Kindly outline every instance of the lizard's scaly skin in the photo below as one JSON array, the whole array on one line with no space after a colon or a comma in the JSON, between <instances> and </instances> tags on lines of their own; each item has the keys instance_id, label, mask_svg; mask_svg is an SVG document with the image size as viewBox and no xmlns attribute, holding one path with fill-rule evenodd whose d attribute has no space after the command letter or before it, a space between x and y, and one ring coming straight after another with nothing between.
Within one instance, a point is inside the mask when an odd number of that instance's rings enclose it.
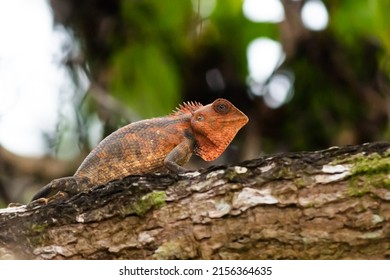
<instances>
[{"instance_id":1,"label":"lizard's scaly skin","mask_svg":"<svg viewBox=\"0 0 390 280\"><path fill-rule=\"evenodd\" d=\"M187 162L193 153L198 155L207 161L213 160L221 155L237 133L248 121L248 117L225 99L217 99L213 103L203 106L199 103L190 102L180 106L173 114L164 117L145 120L129 124L117 130L100 142L85 159L73 176L54 180L34 196L33 200L47 196L53 191L75 192L100 184L104 184L115 179L119 179L129 175L166 171L181 172L186 171L181 166Z\"/></svg>"},{"instance_id":2,"label":"lizard's scaly skin","mask_svg":"<svg viewBox=\"0 0 390 280\"><path fill-rule=\"evenodd\" d=\"M132 174L141 174L167 170L165 169L164 161L169 151L171 151L178 145L185 140L185 130L190 131L189 122L182 119L174 118L156 118L154 119L141 121L127 125L116 131L103 140L86 158L75 173L74 177L87 177L91 178L93 182L103 184L111 180Z\"/></svg>"}]
</instances>

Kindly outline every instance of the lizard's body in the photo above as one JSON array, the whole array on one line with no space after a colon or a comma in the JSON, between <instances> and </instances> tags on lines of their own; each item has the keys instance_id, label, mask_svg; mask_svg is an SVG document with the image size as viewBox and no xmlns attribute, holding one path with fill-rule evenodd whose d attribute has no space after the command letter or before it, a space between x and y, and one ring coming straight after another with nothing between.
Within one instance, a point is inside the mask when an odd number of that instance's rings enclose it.
<instances>
[{"instance_id":1,"label":"lizard's body","mask_svg":"<svg viewBox=\"0 0 390 280\"><path fill-rule=\"evenodd\" d=\"M87 157L77 170L74 176L79 177L89 177L96 183L103 184L115 178L121 178L123 175L142 174L167 170L163 162L170 151L183 142L192 142L185 137L185 130L189 134L191 130L189 126L188 118L155 118L134 123L121 128L102 141ZM184 164L189 159L184 159L179 165Z\"/></svg>"},{"instance_id":2,"label":"lizard's body","mask_svg":"<svg viewBox=\"0 0 390 280\"><path fill-rule=\"evenodd\" d=\"M97 145L86 158L72 177L67 177L54 180L43 188L34 196L33 200L47 196L54 191L61 191L72 193L98 185L130 175L169 171L177 173L186 171L181 165L185 164L190 158L193 153L208 161L217 158L226 148L241 127L248 123L248 118L228 101L224 99L218 99L211 104L203 106L199 103L188 103L180 106L173 114L163 117L150 119L132 123L119 129L108 136Z\"/></svg>"}]
</instances>

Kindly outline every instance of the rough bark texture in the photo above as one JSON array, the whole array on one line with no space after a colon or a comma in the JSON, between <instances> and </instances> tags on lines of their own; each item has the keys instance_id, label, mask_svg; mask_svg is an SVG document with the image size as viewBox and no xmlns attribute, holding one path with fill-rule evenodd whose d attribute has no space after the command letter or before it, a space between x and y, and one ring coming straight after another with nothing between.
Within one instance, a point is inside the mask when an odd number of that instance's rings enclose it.
<instances>
[{"instance_id":1,"label":"rough bark texture","mask_svg":"<svg viewBox=\"0 0 390 280\"><path fill-rule=\"evenodd\" d=\"M338 147L316 152L286 153L262 158L227 167L221 166L182 175L162 175L132 176L97 187L86 193L81 193L64 201L52 202L46 205L34 205L9 208L0 210L0 257L5 258L61 259L390 259L390 143L375 143L358 146Z\"/></svg>"}]
</instances>

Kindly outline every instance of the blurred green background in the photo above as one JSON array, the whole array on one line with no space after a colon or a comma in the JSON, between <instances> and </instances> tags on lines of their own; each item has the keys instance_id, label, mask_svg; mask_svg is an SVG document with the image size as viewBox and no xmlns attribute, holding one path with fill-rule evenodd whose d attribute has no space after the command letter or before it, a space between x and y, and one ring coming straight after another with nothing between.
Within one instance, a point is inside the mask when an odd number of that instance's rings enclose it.
<instances>
[{"instance_id":1,"label":"blurred green background","mask_svg":"<svg viewBox=\"0 0 390 280\"><path fill-rule=\"evenodd\" d=\"M390 94L390 1L372 0L294 0L172 0L168 1L150 0L85 0L50 0L50 4L55 28L61 27L70 39L64 48L61 62L66 68L73 84L72 89L63 102L71 105L73 117L69 118L66 113L62 112L54 129L42 134L47 144L43 157L26 157L3 147L0 154L0 188L3 205L11 201L26 202L36 189L56 177L71 175L86 154L101 138L127 123L146 118L169 114L180 102L193 100L206 104L220 97L228 99L249 116L250 122L238 135L228 151L218 161L210 164L233 163L283 151L317 150L336 145L357 144L372 141L384 141L389 139ZM195 160L191 167L205 166ZM25 191L30 185L36 188ZM0 129L0 134L8 133Z\"/></svg>"}]
</instances>

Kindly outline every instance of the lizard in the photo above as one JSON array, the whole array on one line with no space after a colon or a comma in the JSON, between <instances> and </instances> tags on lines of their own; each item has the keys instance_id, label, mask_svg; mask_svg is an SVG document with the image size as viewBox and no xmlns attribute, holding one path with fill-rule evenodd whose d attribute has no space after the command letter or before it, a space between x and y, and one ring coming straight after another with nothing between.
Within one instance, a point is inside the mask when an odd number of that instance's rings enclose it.
<instances>
[{"instance_id":1,"label":"lizard","mask_svg":"<svg viewBox=\"0 0 390 280\"><path fill-rule=\"evenodd\" d=\"M165 172L182 173L187 171L183 166L193 154L200 156L204 161L211 161L219 157L233 139L237 133L249 120L247 116L226 99L220 98L205 106L198 102L188 102L178 106L170 115L133 122L115 131L100 142L86 157L73 176L54 179L34 195L32 201L42 198L46 201L53 193L74 194L98 185L103 185L111 181L131 175L139 175L156 172Z\"/></svg>"}]
</instances>

